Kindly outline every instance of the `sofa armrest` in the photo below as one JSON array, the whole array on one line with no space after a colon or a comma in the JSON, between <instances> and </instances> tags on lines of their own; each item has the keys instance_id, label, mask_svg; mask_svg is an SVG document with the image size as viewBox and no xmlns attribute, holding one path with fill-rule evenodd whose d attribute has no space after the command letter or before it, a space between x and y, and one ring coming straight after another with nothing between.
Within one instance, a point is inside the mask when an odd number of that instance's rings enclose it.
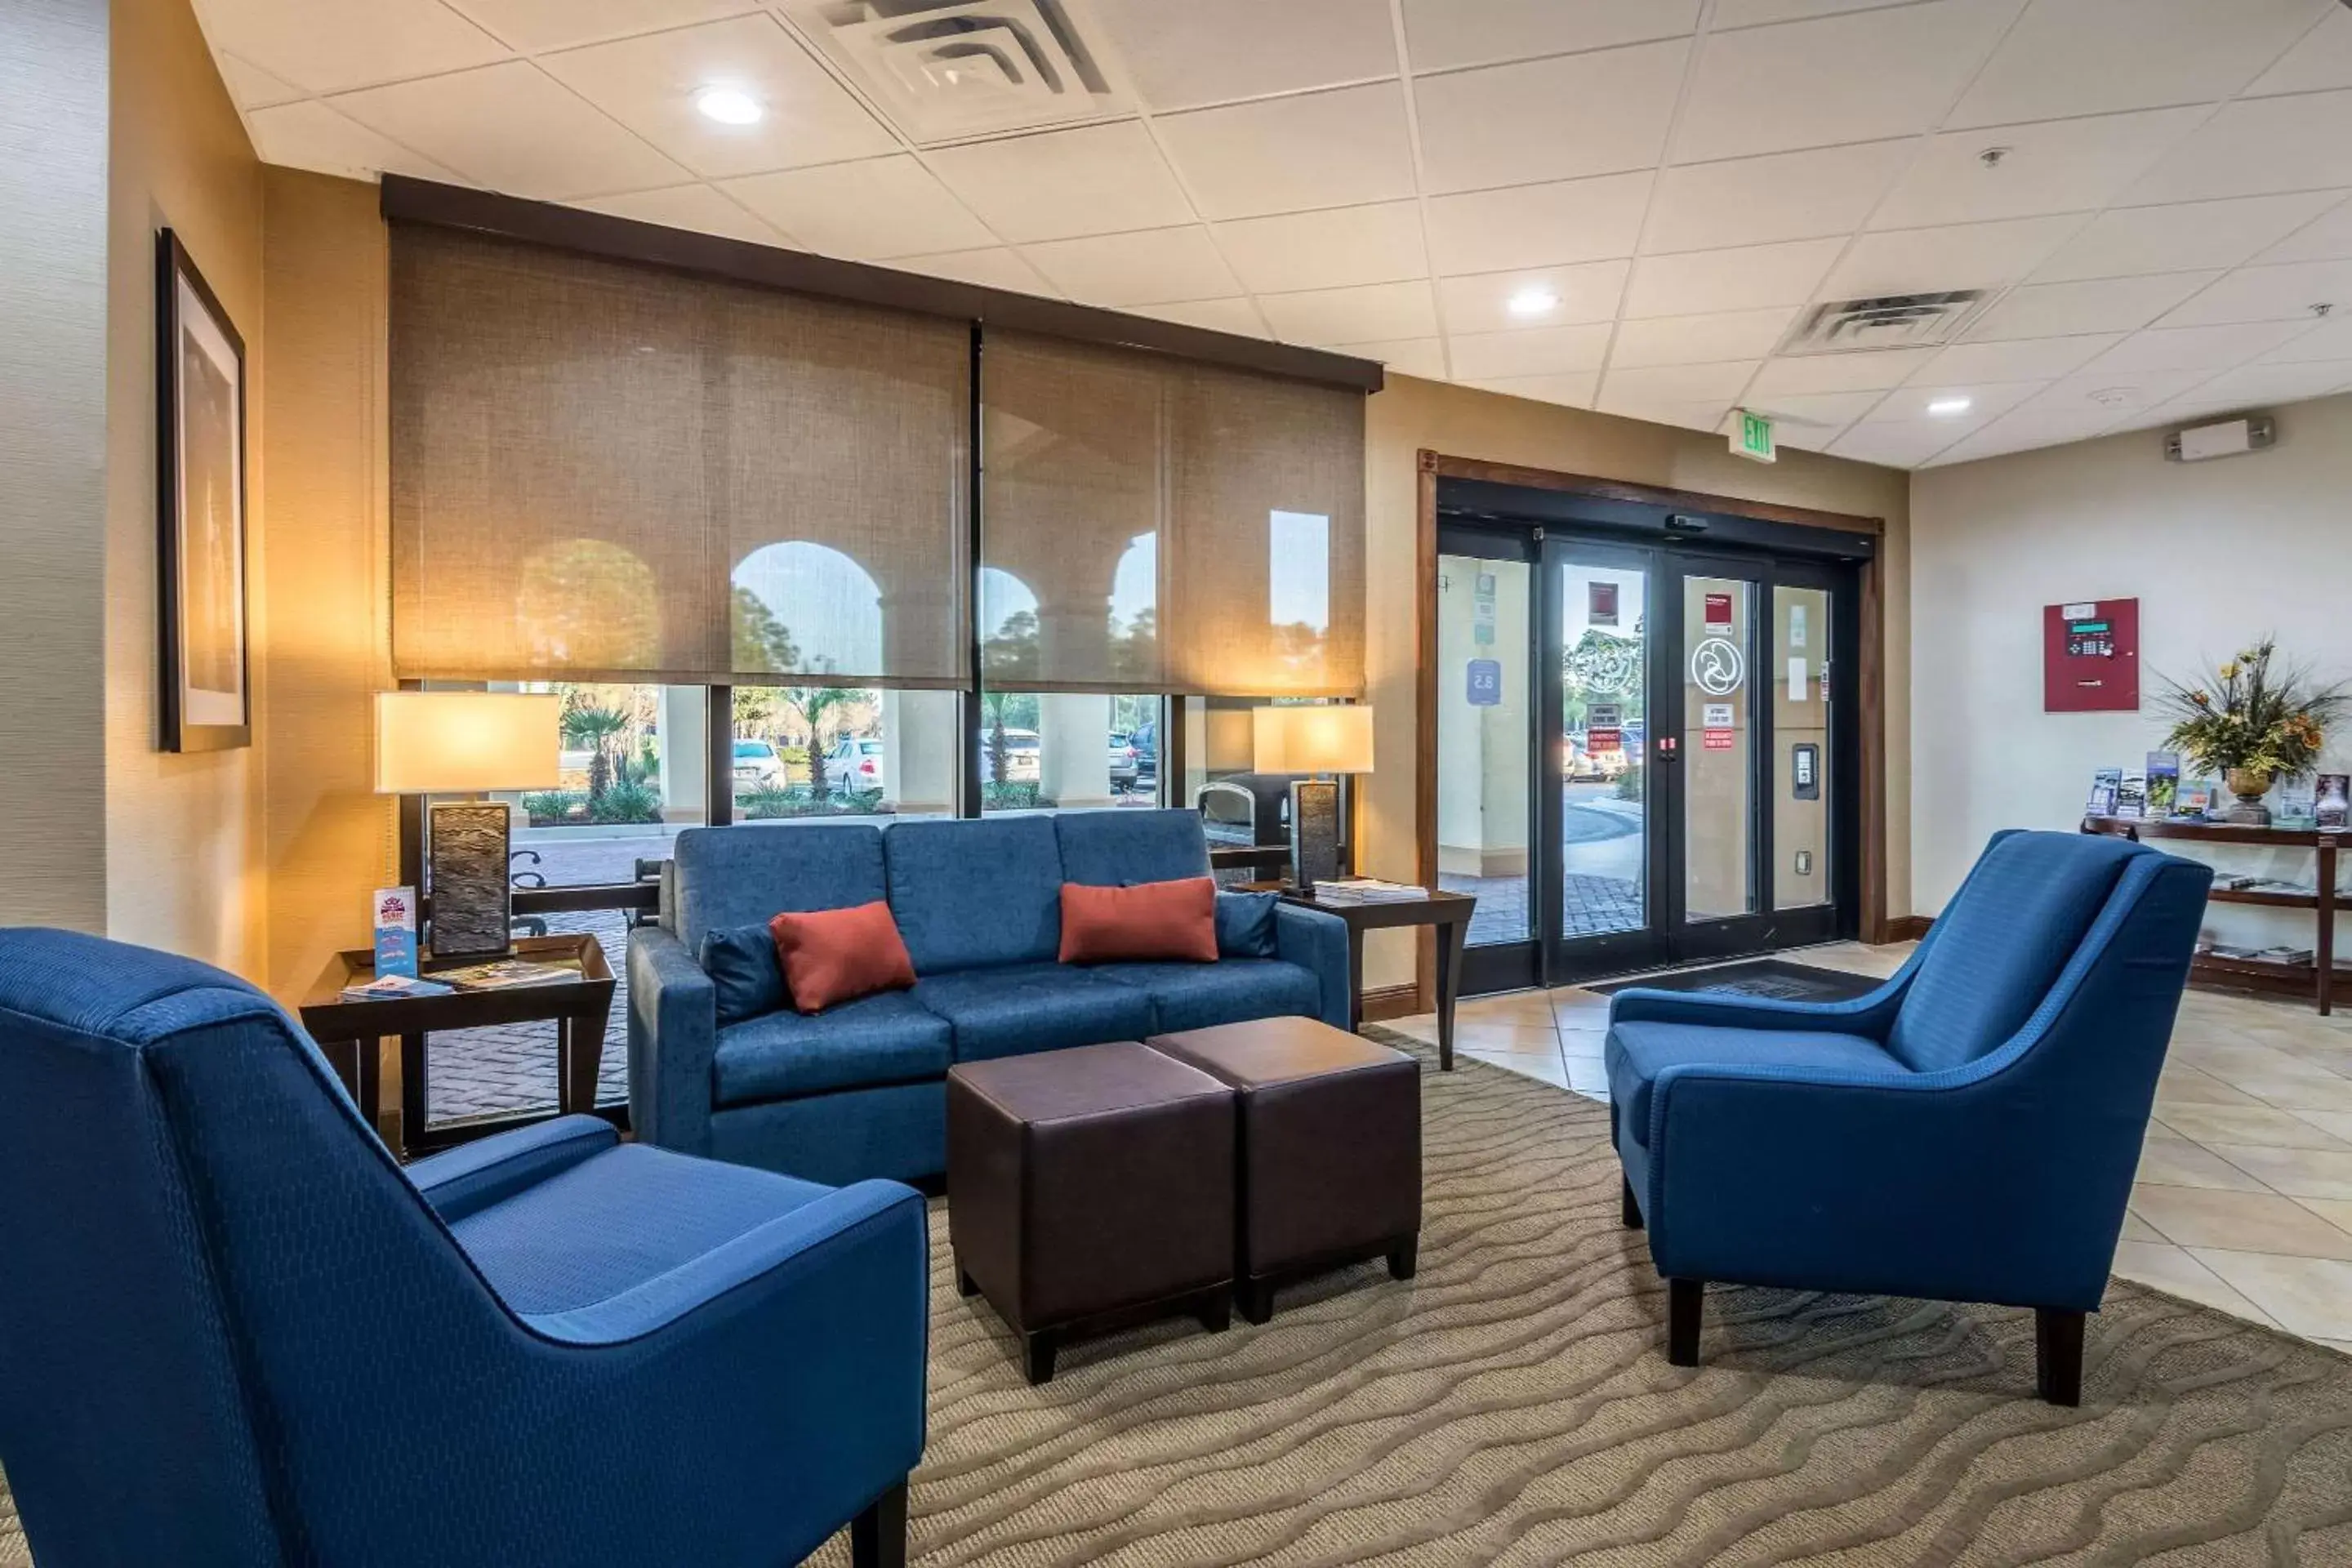
<instances>
[{"instance_id":1,"label":"sofa armrest","mask_svg":"<svg viewBox=\"0 0 2352 1568\"><path fill-rule=\"evenodd\" d=\"M1612 994L1609 1023L1652 1022L1760 1030L1831 1032L1863 1036L1884 1042L1892 1027L1918 962L1916 954L1894 976L1864 995L1833 1003L1807 1003L1731 994L1631 988Z\"/></svg>"},{"instance_id":2,"label":"sofa armrest","mask_svg":"<svg viewBox=\"0 0 2352 1568\"><path fill-rule=\"evenodd\" d=\"M632 1124L639 1139L655 1145L693 1154L709 1153L717 1026L715 985L675 934L658 926L640 925L630 932L627 952L629 1070Z\"/></svg>"},{"instance_id":3,"label":"sofa armrest","mask_svg":"<svg viewBox=\"0 0 2352 1568\"><path fill-rule=\"evenodd\" d=\"M590 1115L571 1115L518 1129L455 1148L408 1165L404 1173L446 1223L454 1223L616 1145L619 1132L609 1123Z\"/></svg>"},{"instance_id":4,"label":"sofa armrest","mask_svg":"<svg viewBox=\"0 0 2352 1568\"><path fill-rule=\"evenodd\" d=\"M1320 997L1319 1019L1326 1024L1344 1031L1351 1028L1354 999L1347 924L1338 915L1289 903L1276 905L1276 947L1279 959L1303 966L1318 977Z\"/></svg>"}]
</instances>

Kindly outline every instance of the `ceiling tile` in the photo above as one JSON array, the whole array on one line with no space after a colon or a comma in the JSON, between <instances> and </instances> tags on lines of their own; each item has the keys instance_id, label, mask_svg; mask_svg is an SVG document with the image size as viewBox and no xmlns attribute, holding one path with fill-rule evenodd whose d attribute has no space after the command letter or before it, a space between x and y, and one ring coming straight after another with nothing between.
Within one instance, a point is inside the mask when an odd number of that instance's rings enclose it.
<instances>
[{"instance_id":1,"label":"ceiling tile","mask_svg":"<svg viewBox=\"0 0 2352 1568\"><path fill-rule=\"evenodd\" d=\"M2329 395L2352 388L2352 361L2253 364L2228 371L2157 412L2175 412L2210 411L2299 401Z\"/></svg>"},{"instance_id":2,"label":"ceiling tile","mask_svg":"<svg viewBox=\"0 0 2352 1568\"><path fill-rule=\"evenodd\" d=\"M2345 319L2331 319L2263 356L2267 363L2292 363L2308 360L2352 359L2352 312L2347 312Z\"/></svg>"},{"instance_id":3,"label":"ceiling tile","mask_svg":"<svg viewBox=\"0 0 2352 1568\"><path fill-rule=\"evenodd\" d=\"M1828 447L1832 456L1900 468L1916 468L1981 427L1968 421L1924 421L1860 422L1854 425Z\"/></svg>"},{"instance_id":4,"label":"ceiling tile","mask_svg":"<svg viewBox=\"0 0 2352 1568\"><path fill-rule=\"evenodd\" d=\"M1890 0L1717 0L1710 28L1719 31L1876 8L1888 4Z\"/></svg>"},{"instance_id":5,"label":"ceiling tile","mask_svg":"<svg viewBox=\"0 0 2352 1568\"><path fill-rule=\"evenodd\" d=\"M2352 11L2332 10L2322 23L2247 90L2252 96L2302 92L2352 87Z\"/></svg>"},{"instance_id":6,"label":"ceiling tile","mask_svg":"<svg viewBox=\"0 0 2352 1568\"><path fill-rule=\"evenodd\" d=\"M1843 299L1963 289L1995 289L2023 279L2082 226L2084 218L2072 215L1917 229L1870 233L1859 236L1823 286L1823 298Z\"/></svg>"},{"instance_id":7,"label":"ceiling tile","mask_svg":"<svg viewBox=\"0 0 2352 1568\"><path fill-rule=\"evenodd\" d=\"M1391 372L1433 380L1443 380L1446 378L1445 359L1442 340L1429 337L1334 345L1333 352L1381 362Z\"/></svg>"},{"instance_id":8,"label":"ceiling tile","mask_svg":"<svg viewBox=\"0 0 2352 1568\"><path fill-rule=\"evenodd\" d=\"M222 51L215 57L225 84L237 108L248 110L298 100L307 96L305 91L233 55Z\"/></svg>"},{"instance_id":9,"label":"ceiling tile","mask_svg":"<svg viewBox=\"0 0 2352 1568\"><path fill-rule=\"evenodd\" d=\"M540 65L595 105L699 175L711 178L883 155L898 150L897 139L839 85L771 16L745 16L546 56ZM744 91L765 106L765 117L751 125L726 126L707 118L694 107L697 92L717 85Z\"/></svg>"},{"instance_id":10,"label":"ceiling tile","mask_svg":"<svg viewBox=\"0 0 2352 1568\"><path fill-rule=\"evenodd\" d=\"M1614 320L1620 306L1630 262L1620 260L1438 279L1436 286L1443 321L1448 333L1538 329ZM1549 293L1558 300L1549 310L1523 315L1509 309L1513 299L1534 292Z\"/></svg>"},{"instance_id":11,"label":"ceiling tile","mask_svg":"<svg viewBox=\"0 0 2352 1568\"><path fill-rule=\"evenodd\" d=\"M1203 226L1192 226L1042 243L1024 247L1023 256L1062 292L1077 301L1110 308L1229 297L1241 289Z\"/></svg>"},{"instance_id":12,"label":"ceiling tile","mask_svg":"<svg viewBox=\"0 0 2352 1568\"><path fill-rule=\"evenodd\" d=\"M1600 49L1640 42L1688 36L1696 28L1700 0L1403 0L1403 13L1412 66L1416 71L1433 71Z\"/></svg>"},{"instance_id":13,"label":"ceiling tile","mask_svg":"<svg viewBox=\"0 0 2352 1568\"><path fill-rule=\"evenodd\" d=\"M1245 336L1265 338L1269 335L1267 326L1255 305L1247 299L1237 298L1136 307L1133 313L1196 327Z\"/></svg>"},{"instance_id":14,"label":"ceiling tile","mask_svg":"<svg viewBox=\"0 0 2352 1568\"><path fill-rule=\"evenodd\" d=\"M1929 3L1708 36L1705 43L1673 151L1676 162L1694 162L1773 151L1859 142L1920 132L1934 124L2015 9L2015 0L1935 0Z\"/></svg>"},{"instance_id":15,"label":"ceiling tile","mask_svg":"<svg viewBox=\"0 0 2352 1568\"><path fill-rule=\"evenodd\" d=\"M1966 334L1973 342L2043 338L2074 333L2136 331L2186 299L2217 276L2211 271L2024 286L2012 290L1991 308Z\"/></svg>"},{"instance_id":16,"label":"ceiling tile","mask_svg":"<svg viewBox=\"0 0 2352 1568\"><path fill-rule=\"evenodd\" d=\"M1806 302L1844 246L1843 239L1829 238L1649 257L1637 261L1625 298L1624 314L1630 318L1727 311Z\"/></svg>"},{"instance_id":17,"label":"ceiling tile","mask_svg":"<svg viewBox=\"0 0 2352 1568\"><path fill-rule=\"evenodd\" d=\"M2105 212L2033 273L2037 282L2233 267L2310 221L2337 199L2334 193L2304 193L2149 207L2120 208Z\"/></svg>"},{"instance_id":18,"label":"ceiling tile","mask_svg":"<svg viewBox=\"0 0 2352 1568\"><path fill-rule=\"evenodd\" d=\"M792 246L795 242L709 184L693 184L622 195L583 199L572 204L591 211L769 246Z\"/></svg>"},{"instance_id":19,"label":"ceiling tile","mask_svg":"<svg viewBox=\"0 0 2352 1568\"><path fill-rule=\"evenodd\" d=\"M1916 143L1905 140L1674 167L1662 172L1645 239L1647 251L1666 252L1850 234L1859 226L1913 156Z\"/></svg>"},{"instance_id":20,"label":"ceiling tile","mask_svg":"<svg viewBox=\"0 0 2352 1568\"><path fill-rule=\"evenodd\" d=\"M2037 0L2011 31L1969 89L1948 122L1954 126L1986 126L2044 118L2211 101L2241 90L2312 26L2320 13L2315 0L2233 0L2219 6L2209 0Z\"/></svg>"},{"instance_id":21,"label":"ceiling tile","mask_svg":"<svg viewBox=\"0 0 2352 1568\"><path fill-rule=\"evenodd\" d=\"M2344 201L2255 258L2264 264L2352 258L2352 201ZM2342 197L2343 192L2330 192L2328 196Z\"/></svg>"},{"instance_id":22,"label":"ceiling tile","mask_svg":"<svg viewBox=\"0 0 2352 1568\"><path fill-rule=\"evenodd\" d=\"M887 264L894 268L986 287L1050 298L1057 295L1053 287L1016 251L1007 247L982 247L978 248L896 258Z\"/></svg>"},{"instance_id":23,"label":"ceiling tile","mask_svg":"<svg viewBox=\"0 0 2352 1568\"><path fill-rule=\"evenodd\" d=\"M339 96L331 101L337 110L492 188L521 196L552 200L683 184L687 172L526 61L511 62Z\"/></svg>"},{"instance_id":24,"label":"ceiling tile","mask_svg":"<svg viewBox=\"0 0 2352 1568\"><path fill-rule=\"evenodd\" d=\"M323 102L309 100L253 110L246 118L256 155L266 163L369 181L386 172L451 183L470 184L464 176L341 115Z\"/></svg>"},{"instance_id":25,"label":"ceiling tile","mask_svg":"<svg viewBox=\"0 0 2352 1568\"><path fill-rule=\"evenodd\" d=\"M1772 353L1799 312L1796 306L1622 321L1611 358L1612 368L1667 366L1759 359Z\"/></svg>"},{"instance_id":26,"label":"ceiling tile","mask_svg":"<svg viewBox=\"0 0 2352 1568\"><path fill-rule=\"evenodd\" d=\"M1402 87L1388 82L1164 116L1156 122L1162 143L1205 216L1219 220L1411 197L1415 188Z\"/></svg>"},{"instance_id":27,"label":"ceiling tile","mask_svg":"<svg viewBox=\"0 0 2352 1568\"><path fill-rule=\"evenodd\" d=\"M2111 411L2094 409L2088 416L2027 406L2001 416L1933 459L1935 465L1974 460L2089 438L2104 432L2116 421Z\"/></svg>"},{"instance_id":28,"label":"ceiling tile","mask_svg":"<svg viewBox=\"0 0 2352 1568\"><path fill-rule=\"evenodd\" d=\"M457 7L513 47L528 52L539 52L685 26L745 12L747 0L457 0Z\"/></svg>"},{"instance_id":29,"label":"ceiling tile","mask_svg":"<svg viewBox=\"0 0 2352 1568\"><path fill-rule=\"evenodd\" d=\"M285 82L319 95L481 65L507 58L509 51L497 40L436 0L205 0L203 9L205 36L215 49L228 51Z\"/></svg>"},{"instance_id":30,"label":"ceiling tile","mask_svg":"<svg viewBox=\"0 0 2352 1568\"><path fill-rule=\"evenodd\" d=\"M2211 327L2152 327L2143 332L2136 332L2082 368L2086 375L2099 375L2113 371L2172 370L2226 370L2284 346L2311 329L2303 321L2252 321L2238 325Z\"/></svg>"},{"instance_id":31,"label":"ceiling tile","mask_svg":"<svg viewBox=\"0 0 2352 1568\"><path fill-rule=\"evenodd\" d=\"M1799 395L1889 389L1901 384L1934 359L1938 352L1931 347L1781 357L1769 360L1757 376L1750 396Z\"/></svg>"},{"instance_id":32,"label":"ceiling tile","mask_svg":"<svg viewBox=\"0 0 2352 1568\"><path fill-rule=\"evenodd\" d=\"M725 183L724 189L762 216L822 253L850 259L871 260L983 247L992 243L989 231L911 155L898 154L885 158L758 175Z\"/></svg>"},{"instance_id":33,"label":"ceiling tile","mask_svg":"<svg viewBox=\"0 0 2352 1568\"><path fill-rule=\"evenodd\" d=\"M2046 382L2070 374L2124 339L2120 333L2099 333L2046 339L1957 344L1937 352L1912 379L1915 383L1957 384L1974 383Z\"/></svg>"},{"instance_id":34,"label":"ceiling tile","mask_svg":"<svg viewBox=\"0 0 2352 1568\"><path fill-rule=\"evenodd\" d=\"M1600 378L1598 371L1573 374L1493 378L1468 384L1486 391L1578 408L1590 408L1593 403Z\"/></svg>"},{"instance_id":35,"label":"ceiling tile","mask_svg":"<svg viewBox=\"0 0 2352 1568\"><path fill-rule=\"evenodd\" d=\"M1449 345L1454 375L1459 381L1477 381L1522 376L1597 372L1606 356L1612 329L1605 323L1452 336Z\"/></svg>"},{"instance_id":36,"label":"ceiling tile","mask_svg":"<svg viewBox=\"0 0 2352 1568\"><path fill-rule=\"evenodd\" d=\"M1738 397L1759 366L1757 361L1644 366L1629 366L1617 363L1613 355L1603 384L1603 405L1612 397L1622 400L1635 399L1693 403Z\"/></svg>"},{"instance_id":37,"label":"ceiling tile","mask_svg":"<svg viewBox=\"0 0 2352 1568\"><path fill-rule=\"evenodd\" d=\"M1872 228L1899 228L2092 210L2105 206L2197 125L2207 111L2189 107L1937 135L1871 217ZM1993 147L2005 149L1997 165L1987 166L1983 156Z\"/></svg>"},{"instance_id":38,"label":"ceiling tile","mask_svg":"<svg viewBox=\"0 0 2352 1568\"><path fill-rule=\"evenodd\" d=\"M1161 111L1368 80L1397 74L1392 29L1387 0L1286 0L1272 6L1257 0L1092 0L1091 10L1115 46L1129 78L1150 108Z\"/></svg>"},{"instance_id":39,"label":"ceiling tile","mask_svg":"<svg viewBox=\"0 0 2352 1568\"><path fill-rule=\"evenodd\" d=\"M2058 381L2021 407L2063 420L2090 421L2104 414L2109 425L2138 416L2208 380L2212 373L2205 371L2176 371L2106 372L2084 371Z\"/></svg>"},{"instance_id":40,"label":"ceiling tile","mask_svg":"<svg viewBox=\"0 0 2352 1568\"><path fill-rule=\"evenodd\" d=\"M1979 426L2028 400L2043 389L2047 383L1948 384L1930 381L1908 385L1891 392L1866 416L1867 421L1927 421L1956 427ZM1931 405L1964 401L1968 406L1956 414L1939 415L1931 412Z\"/></svg>"},{"instance_id":41,"label":"ceiling tile","mask_svg":"<svg viewBox=\"0 0 2352 1568\"><path fill-rule=\"evenodd\" d=\"M1192 206L1145 129L1136 121L1123 121L940 149L928 155L940 178L1003 240L1022 243L1177 225L1193 220Z\"/></svg>"},{"instance_id":42,"label":"ceiling tile","mask_svg":"<svg viewBox=\"0 0 2352 1568\"><path fill-rule=\"evenodd\" d=\"M1215 239L1244 287L1255 292L1274 292L1404 280L1425 276L1428 268L1419 205L1405 201L1234 221L1215 226Z\"/></svg>"},{"instance_id":43,"label":"ceiling tile","mask_svg":"<svg viewBox=\"0 0 2352 1568\"><path fill-rule=\"evenodd\" d=\"M1838 431L1867 413L1887 395L1877 390L1771 395L1749 388L1748 407L1781 423L1802 426L1817 431Z\"/></svg>"},{"instance_id":44,"label":"ceiling tile","mask_svg":"<svg viewBox=\"0 0 2352 1568\"><path fill-rule=\"evenodd\" d=\"M1425 280L1258 296L1258 305L1277 335L1286 342L1315 345L1434 336L1439 329L1430 286Z\"/></svg>"},{"instance_id":45,"label":"ceiling tile","mask_svg":"<svg viewBox=\"0 0 2352 1568\"><path fill-rule=\"evenodd\" d=\"M2130 189L2124 200L2130 205L2352 185L2352 90L2276 99L2242 100L2224 107Z\"/></svg>"},{"instance_id":46,"label":"ceiling tile","mask_svg":"<svg viewBox=\"0 0 2352 1568\"><path fill-rule=\"evenodd\" d=\"M1427 201L1429 252L1435 271L1442 276L1632 256L1636 245L1654 175L1647 171L1594 178L1432 197Z\"/></svg>"},{"instance_id":47,"label":"ceiling tile","mask_svg":"<svg viewBox=\"0 0 2352 1568\"><path fill-rule=\"evenodd\" d=\"M1658 161L1681 84L1688 44L1678 40L1489 68L1416 79L1414 89L1427 190L1449 192L1521 184L1651 167Z\"/></svg>"},{"instance_id":48,"label":"ceiling tile","mask_svg":"<svg viewBox=\"0 0 2352 1568\"><path fill-rule=\"evenodd\" d=\"M2165 326L2189 326L2228 322L2310 321L2318 315L2342 310L2352 313L2352 258L2339 260L2247 267L2228 273L2163 319ZM2326 313L2314 310L2322 304L2330 308Z\"/></svg>"},{"instance_id":49,"label":"ceiling tile","mask_svg":"<svg viewBox=\"0 0 2352 1568\"><path fill-rule=\"evenodd\" d=\"M1723 398L1696 401L1650 397L1633 394L1603 392L1595 404L1601 412L1650 424L1682 427L1710 434L1720 434L1732 405Z\"/></svg>"}]
</instances>

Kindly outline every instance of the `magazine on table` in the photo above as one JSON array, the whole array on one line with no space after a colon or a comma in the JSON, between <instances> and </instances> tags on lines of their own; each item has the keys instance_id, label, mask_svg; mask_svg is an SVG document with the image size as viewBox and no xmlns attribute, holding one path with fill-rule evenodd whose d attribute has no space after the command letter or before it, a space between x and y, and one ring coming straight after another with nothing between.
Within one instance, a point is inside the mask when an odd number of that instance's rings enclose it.
<instances>
[{"instance_id":1,"label":"magazine on table","mask_svg":"<svg viewBox=\"0 0 2352 1568\"><path fill-rule=\"evenodd\" d=\"M1355 878L1317 882L1313 896L1319 901L1341 903L1402 902L1425 900L1429 896L1428 889L1365 878Z\"/></svg>"},{"instance_id":2,"label":"magazine on table","mask_svg":"<svg viewBox=\"0 0 2352 1568\"><path fill-rule=\"evenodd\" d=\"M2148 816L2148 781L2145 769L2128 769L2121 773L2115 816L2130 819L2142 819Z\"/></svg>"},{"instance_id":3,"label":"magazine on table","mask_svg":"<svg viewBox=\"0 0 2352 1568\"><path fill-rule=\"evenodd\" d=\"M448 994L453 988L447 984L397 973L376 975L368 981L348 984L341 991L341 1000L347 1002L383 1001Z\"/></svg>"},{"instance_id":4,"label":"magazine on table","mask_svg":"<svg viewBox=\"0 0 2352 1568\"><path fill-rule=\"evenodd\" d=\"M433 979L461 991L488 991L579 980L580 974L576 969L512 958L431 973Z\"/></svg>"},{"instance_id":5,"label":"magazine on table","mask_svg":"<svg viewBox=\"0 0 2352 1568\"><path fill-rule=\"evenodd\" d=\"M2102 768L2095 773L2087 805L2088 815L2097 817L2110 817L2117 814L2123 773L2121 768Z\"/></svg>"}]
</instances>

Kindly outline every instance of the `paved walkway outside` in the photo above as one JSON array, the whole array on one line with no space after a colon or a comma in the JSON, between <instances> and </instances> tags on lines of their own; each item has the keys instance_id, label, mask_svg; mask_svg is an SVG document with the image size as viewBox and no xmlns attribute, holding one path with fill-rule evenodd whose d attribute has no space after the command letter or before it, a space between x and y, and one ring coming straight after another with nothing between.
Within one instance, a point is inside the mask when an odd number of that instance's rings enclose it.
<instances>
[{"instance_id":1,"label":"paved walkway outside","mask_svg":"<svg viewBox=\"0 0 2352 1568\"><path fill-rule=\"evenodd\" d=\"M1562 792L1563 929L1569 938L1640 929L1645 921L1643 910L1644 862L1643 812L1640 804L1617 800L1607 784L1567 784ZM1466 938L1472 945L1527 940L1532 933L1528 877L1440 876L1443 889L1474 895L1480 900Z\"/></svg>"}]
</instances>

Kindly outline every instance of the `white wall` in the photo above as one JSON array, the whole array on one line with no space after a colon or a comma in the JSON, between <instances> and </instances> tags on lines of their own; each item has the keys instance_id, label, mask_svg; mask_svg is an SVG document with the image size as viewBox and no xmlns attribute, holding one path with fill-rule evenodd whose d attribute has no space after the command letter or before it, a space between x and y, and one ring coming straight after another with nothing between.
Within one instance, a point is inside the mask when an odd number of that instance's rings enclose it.
<instances>
[{"instance_id":1,"label":"white wall","mask_svg":"<svg viewBox=\"0 0 2352 1568\"><path fill-rule=\"evenodd\" d=\"M1912 906L1920 914L1939 910L1992 831L2004 826L2074 828L2097 767L2135 765L2160 744L2165 729L2150 701L2159 672L2183 677L2273 631L2284 655L2312 661L2323 678L2352 677L2352 617L2344 571L2352 545L2352 397L2340 396L2278 410L2279 445L2268 451L2187 466L2164 460L2161 431L2147 431L1916 473L1912 489ZM2142 711L2057 715L2042 711L2041 616L2047 604L2136 596L2140 600ZM2231 938L2310 939L2310 921L2231 909L2214 911L2208 923ZM2308 878L2309 855L2247 850L2214 858L2252 873ZM2332 740L2326 771L2352 771L2352 727Z\"/></svg>"}]
</instances>

